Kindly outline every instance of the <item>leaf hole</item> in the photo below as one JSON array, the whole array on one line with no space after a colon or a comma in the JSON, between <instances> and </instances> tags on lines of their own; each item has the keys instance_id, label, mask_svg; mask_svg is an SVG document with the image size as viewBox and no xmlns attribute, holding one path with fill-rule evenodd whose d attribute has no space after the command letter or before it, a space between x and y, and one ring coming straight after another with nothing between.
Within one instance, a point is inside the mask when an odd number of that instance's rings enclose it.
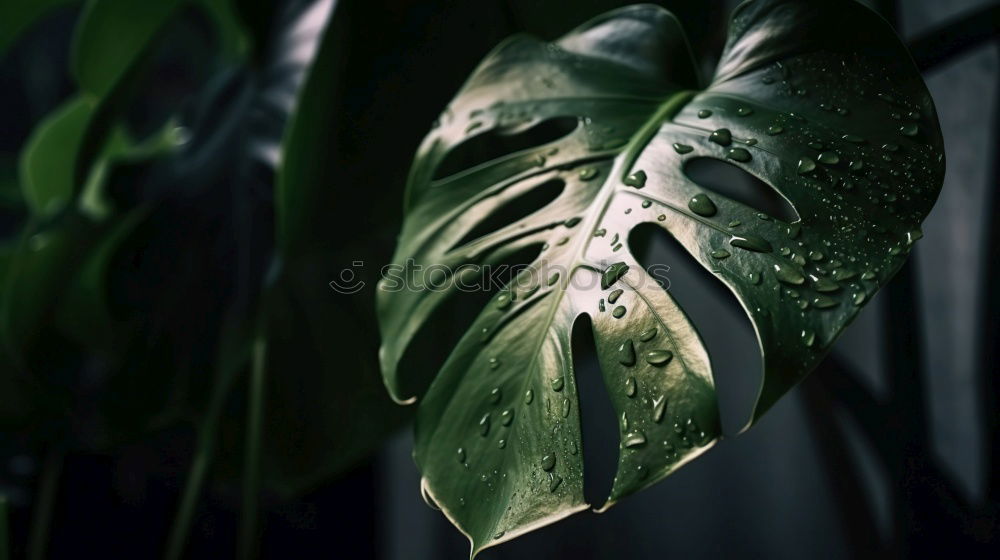
<instances>
[{"instance_id":1,"label":"leaf hole","mask_svg":"<svg viewBox=\"0 0 1000 560\"><path fill-rule=\"evenodd\" d=\"M781 220L789 223L799 221L799 215L790 202L773 187L741 167L723 160L707 157L699 157L688 160L685 164L683 170L686 176L700 186Z\"/></svg>"},{"instance_id":2,"label":"leaf hole","mask_svg":"<svg viewBox=\"0 0 1000 560\"><path fill-rule=\"evenodd\" d=\"M655 270L654 274L693 324L708 350L716 386L724 434L736 434L744 426L752 411L762 376L760 352L753 326L736 297L718 278L705 268L667 231L655 224L645 223L633 228L628 240L630 249L645 270Z\"/></svg>"},{"instance_id":3,"label":"leaf hole","mask_svg":"<svg viewBox=\"0 0 1000 560\"><path fill-rule=\"evenodd\" d=\"M578 395L581 423L581 438L584 469L584 498L588 504L604 504L612 489L619 456L619 434L616 413L608 393L597 355L591 319L586 315L580 315L574 323L571 344L573 360L573 367Z\"/></svg>"},{"instance_id":4,"label":"leaf hole","mask_svg":"<svg viewBox=\"0 0 1000 560\"><path fill-rule=\"evenodd\" d=\"M496 199L504 193L481 203L479 212L490 212L483 219L456 243L452 246L452 250L518 221L530 215L551 203L563 192L566 184L562 178L553 178L538 185L530 187L522 193L503 202ZM472 208L470 214L477 213L477 208Z\"/></svg>"},{"instance_id":5,"label":"leaf hole","mask_svg":"<svg viewBox=\"0 0 1000 560\"><path fill-rule=\"evenodd\" d=\"M401 394L422 397L459 341L471 328L473 323L501 287L518 273L540 257L542 244L538 243L517 250L488 266L471 263L467 265L476 267L477 275L464 279L461 290L453 290L434 310L408 344L400 360L400 367L409 370L414 375L401 376ZM433 281L437 287L449 276L440 269L431 270L428 266L424 281ZM460 266L455 269L460 272Z\"/></svg>"},{"instance_id":6,"label":"leaf hole","mask_svg":"<svg viewBox=\"0 0 1000 560\"><path fill-rule=\"evenodd\" d=\"M570 134L577 128L579 122L576 117L554 117L527 128L495 128L470 138L451 149L435 170L433 179L438 180L504 156L553 142Z\"/></svg>"}]
</instances>

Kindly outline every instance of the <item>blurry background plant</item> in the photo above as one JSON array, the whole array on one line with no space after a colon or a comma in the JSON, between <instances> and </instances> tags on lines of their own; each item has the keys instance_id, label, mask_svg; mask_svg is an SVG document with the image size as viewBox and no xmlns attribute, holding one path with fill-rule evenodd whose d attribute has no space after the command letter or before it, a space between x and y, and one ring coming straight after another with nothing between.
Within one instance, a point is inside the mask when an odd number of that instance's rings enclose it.
<instances>
[{"instance_id":1,"label":"blurry background plant","mask_svg":"<svg viewBox=\"0 0 1000 560\"><path fill-rule=\"evenodd\" d=\"M422 502L406 435L390 440L373 462L365 458L408 410L390 405L378 378L372 290L340 296L325 285L355 260L366 260L359 278L369 283L391 254L408 166L424 133L479 60L504 37L522 30L550 39L626 1L430 0L247 0L131 1L11 0L0 4L0 279L0 422L0 536L8 505L12 556L218 557L231 556L238 541L249 556L259 535L259 554L437 559L467 554L466 540ZM916 551L990 552L996 537L998 402L993 381L998 293L981 279L996 276L995 181L989 129L997 61L992 44L999 12L987 1L893 3L875 3L903 31L936 99L950 159L942 200L926 224L924 245L814 376L751 432L701 459L698 466L603 516L581 516L482 554L490 558L588 558L737 553L791 558L822 549L830 558ZM683 22L702 68L714 67L733 2L661 1ZM712 314L711 291L698 300L685 311ZM597 446L618 436L583 426ZM699 289L675 267L671 283ZM738 341L728 340L734 364L744 359ZM437 343L451 339L445 317Z\"/></svg>"},{"instance_id":2,"label":"blurry background plant","mask_svg":"<svg viewBox=\"0 0 1000 560\"><path fill-rule=\"evenodd\" d=\"M376 262L389 225L345 192L332 190L338 127L331 124L345 100L338 89L345 64L330 17L333 0L274 2L96 0L88 2L5 2L0 37L7 79L3 171L2 325L3 343L0 402L5 451L28 465L43 456L27 549L32 557L43 557L66 458L80 452L112 453L126 477L159 473L184 484L166 554L179 558L209 472L224 497L242 490L241 547L245 556L255 546L258 495L285 499L354 464L403 418L405 411L389 406L377 374L371 305L365 299L336 294L325 283L355 258ZM141 483L122 479L126 501L143 501ZM348 207L364 222L333 219L334 209ZM15 489L10 498L16 510L28 502Z\"/></svg>"}]
</instances>

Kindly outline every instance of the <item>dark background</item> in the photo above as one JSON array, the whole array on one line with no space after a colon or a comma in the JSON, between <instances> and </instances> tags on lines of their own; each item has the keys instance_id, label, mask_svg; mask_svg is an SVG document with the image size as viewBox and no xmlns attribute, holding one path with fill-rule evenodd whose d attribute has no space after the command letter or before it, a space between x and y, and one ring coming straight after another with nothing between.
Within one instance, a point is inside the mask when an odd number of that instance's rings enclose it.
<instances>
[{"instance_id":1,"label":"dark background","mask_svg":"<svg viewBox=\"0 0 1000 560\"><path fill-rule=\"evenodd\" d=\"M929 68L924 76L936 103L945 140L948 166L944 187L906 272L875 298L835 346L834 357L745 434L727 440L677 474L601 514L583 513L482 553L482 558L596 559L682 557L848 558L878 556L991 556L997 544L996 505L990 428L997 414L989 398L996 316L994 238L997 140L998 50L991 41ZM410 159L425 131L481 57L504 36L523 29L551 38L616 3L598 0L554 2L339 0L334 12L345 19L346 86L335 126L343 132L340 151L330 155L343 189L360 191L351 201L359 214L376 209L381 216L372 230L377 258L388 259L400 213L400 194ZM469 552L465 538L419 498L419 475L410 457L412 440L408 427L397 431L370 460L294 499L266 501L260 558L335 557L395 560L461 558ZM98 555L111 558L157 557L165 540L194 444L192 431L178 426L103 452L71 450L60 470L48 553L56 558ZM649 260L670 264L671 291L700 330L713 356L727 434L734 434L748 412L759 376L759 354L748 323L733 300L721 297L701 271L668 246L656 244ZM73 90L65 69L76 10L66 7L29 32L0 63L0 161L6 174L31 128ZM594 365L584 362L581 371L589 494L596 503L613 476L617 431ZM0 489L11 502L14 557L22 555L45 455L21 440L0 436ZM197 558L233 557L240 502L224 485L201 501L188 554ZM926 39L928 31L991 2L910 0L878 5L906 40ZM722 45L725 17L735 2L663 2L682 19L708 76ZM204 71L179 54L176 70L160 82L158 95L177 100L196 95ZM16 212L0 213L0 234L10 235L20 223ZM133 116L155 122L156 102ZM859 385L844 384L847 369Z\"/></svg>"}]
</instances>

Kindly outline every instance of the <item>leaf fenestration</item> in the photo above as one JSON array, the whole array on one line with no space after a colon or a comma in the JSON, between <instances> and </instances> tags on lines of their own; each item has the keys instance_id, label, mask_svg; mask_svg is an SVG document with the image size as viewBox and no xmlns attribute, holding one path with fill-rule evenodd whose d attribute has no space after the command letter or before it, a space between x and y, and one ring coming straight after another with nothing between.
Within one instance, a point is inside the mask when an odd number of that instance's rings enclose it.
<instances>
[{"instance_id":1,"label":"leaf fenestration","mask_svg":"<svg viewBox=\"0 0 1000 560\"><path fill-rule=\"evenodd\" d=\"M423 490L472 541L473 553L584 508L579 412L569 336L578 315L589 314L607 390L620 420L620 465L606 506L657 481L707 449L721 434L709 357L694 327L673 299L643 270L625 242L634 227L649 222L663 228L736 295L755 327L762 353L764 380L750 424L815 367L837 336L904 261L940 188L945 164L934 106L915 66L887 23L859 3L834 1L750 0L734 11L727 45L712 83L700 91L679 23L664 10L643 4L603 14L552 44L521 35L502 43L480 64L419 149L409 177L406 217L395 262L413 259L400 282L384 283L379 294L383 374L390 393L401 403L419 398L415 456L424 477ZM544 250L478 317L428 388L417 385L400 359L411 340L445 298L460 297L460 274L433 290L422 286L420 275L430 265L456 270L462 265L489 265L522 248L537 245ZM684 162L698 157L725 161L762 180L787 201L799 218L792 223L701 186L684 174ZM493 133L518 134L547 119L576 117L578 126L567 135L441 177L435 172L448 155L478 136ZM562 193L549 204L486 235L457 243L508 201L555 178L566 183ZM508 426L496 421L505 413L514 419Z\"/></svg>"}]
</instances>

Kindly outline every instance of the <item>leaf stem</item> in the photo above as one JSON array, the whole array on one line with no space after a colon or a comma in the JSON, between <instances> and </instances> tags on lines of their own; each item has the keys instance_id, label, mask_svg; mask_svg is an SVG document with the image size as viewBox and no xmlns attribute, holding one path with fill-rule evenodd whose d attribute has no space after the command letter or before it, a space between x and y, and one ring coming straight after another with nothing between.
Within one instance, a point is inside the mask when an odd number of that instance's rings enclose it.
<instances>
[{"instance_id":1,"label":"leaf stem","mask_svg":"<svg viewBox=\"0 0 1000 560\"><path fill-rule=\"evenodd\" d=\"M0 494L0 560L10 560L9 535L8 504L6 495Z\"/></svg>"},{"instance_id":2,"label":"leaf stem","mask_svg":"<svg viewBox=\"0 0 1000 560\"><path fill-rule=\"evenodd\" d=\"M266 373L266 341L259 337L254 346L253 361L248 398L248 409L245 454L245 467L243 493L243 510L241 519L237 558L250 559L257 556L255 545L259 535L260 458L261 454L261 441Z\"/></svg>"},{"instance_id":3,"label":"leaf stem","mask_svg":"<svg viewBox=\"0 0 1000 560\"><path fill-rule=\"evenodd\" d=\"M207 412L198 432L197 445L190 470L170 534L164 559L169 560L178 560L183 556L198 500L201 494L209 467L212 462L219 423L224 405L237 374L245 362L245 352L239 352L233 362L226 362L224 357L220 357L219 375L213 390Z\"/></svg>"},{"instance_id":4,"label":"leaf stem","mask_svg":"<svg viewBox=\"0 0 1000 560\"><path fill-rule=\"evenodd\" d=\"M46 549L51 527L56 495L64 461L64 451L59 444L49 449L46 455L35 500L31 529L28 546L28 558L32 560L41 560L46 557Z\"/></svg>"}]
</instances>

